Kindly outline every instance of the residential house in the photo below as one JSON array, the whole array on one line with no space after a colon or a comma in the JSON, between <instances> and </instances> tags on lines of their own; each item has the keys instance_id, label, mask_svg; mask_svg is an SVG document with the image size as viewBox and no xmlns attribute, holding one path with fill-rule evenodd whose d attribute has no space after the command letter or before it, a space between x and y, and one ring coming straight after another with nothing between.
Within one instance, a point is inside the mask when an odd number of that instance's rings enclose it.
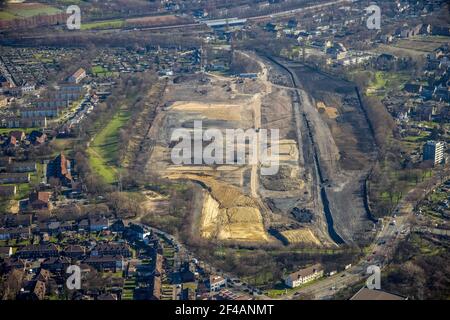
<instances>
[{"instance_id":1,"label":"residential house","mask_svg":"<svg viewBox=\"0 0 450 320\"><path fill-rule=\"evenodd\" d=\"M16 147L20 145L20 141L19 141L13 136L9 136L5 144L3 144L9 147Z\"/></svg>"},{"instance_id":2,"label":"residential house","mask_svg":"<svg viewBox=\"0 0 450 320\"><path fill-rule=\"evenodd\" d=\"M0 173L0 184L15 184L26 183L30 182L30 174L28 173Z\"/></svg>"},{"instance_id":3,"label":"residential house","mask_svg":"<svg viewBox=\"0 0 450 320\"><path fill-rule=\"evenodd\" d=\"M84 263L95 268L99 270L117 272L117 270L123 270L124 262L123 257L118 255L114 256L109 255L105 256L90 256L83 261L83 263Z\"/></svg>"},{"instance_id":4,"label":"residential house","mask_svg":"<svg viewBox=\"0 0 450 320\"><path fill-rule=\"evenodd\" d=\"M56 283L52 276L51 271L41 268L39 272L31 281L26 281L24 286L21 290L18 296L18 300L43 300L47 294L51 293L50 291L51 287L55 287Z\"/></svg>"},{"instance_id":5,"label":"residential house","mask_svg":"<svg viewBox=\"0 0 450 320\"><path fill-rule=\"evenodd\" d=\"M34 172L37 170L37 166L35 162L34 162L28 161L30 162L15 162L8 166L7 171L10 172L15 173L19 173Z\"/></svg>"},{"instance_id":6,"label":"residential house","mask_svg":"<svg viewBox=\"0 0 450 320\"><path fill-rule=\"evenodd\" d=\"M40 109L53 108L64 109L68 107L69 105L68 100L60 99L40 99L42 100L38 100L34 103L35 107Z\"/></svg>"},{"instance_id":7,"label":"residential house","mask_svg":"<svg viewBox=\"0 0 450 320\"><path fill-rule=\"evenodd\" d=\"M70 76L69 75L68 81L72 83L77 83L77 84L81 82L86 76L86 72L83 68L79 68L79 69Z\"/></svg>"},{"instance_id":8,"label":"residential house","mask_svg":"<svg viewBox=\"0 0 450 320\"><path fill-rule=\"evenodd\" d=\"M62 222L60 226L60 230L63 232L71 231L75 229L75 223L72 221L64 221L66 222Z\"/></svg>"},{"instance_id":9,"label":"residential house","mask_svg":"<svg viewBox=\"0 0 450 320\"><path fill-rule=\"evenodd\" d=\"M7 273L14 269L19 270L24 270L26 266L26 262L24 260L13 256L14 257L5 258L3 263L2 266L4 272Z\"/></svg>"},{"instance_id":10,"label":"residential house","mask_svg":"<svg viewBox=\"0 0 450 320\"><path fill-rule=\"evenodd\" d=\"M70 161L62 153L54 159L49 162L47 166L47 178L49 179L53 177L59 179L64 186L70 186L73 180L71 173L71 165Z\"/></svg>"},{"instance_id":11,"label":"residential house","mask_svg":"<svg viewBox=\"0 0 450 320\"><path fill-rule=\"evenodd\" d=\"M25 119L32 118L55 118L59 116L60 112L60 108L58 107L49 107L39 106L35 106L33 107L29 107L20 109L20 116Z\"/></svg>"},{"instance_id":12,"label":"residential house","mask_svg":"<svg viewBox=\"0 0 450 320\"><path fill-rule=\"evenodd\" d=\"M109 226L109 222L107 218L91 218L93 219L89 219L89 230L92 232L96 232L104 230L107 230Z\"/></svg>"},{"instance_id":13,"label":"residential house","mask_svg":"<svg viewBox=\"0 0 450 320\"><path fill-rule=\"evenodd\" d=\"M92 257L93 256L114 255L120 255L124 257L131 257L131 253L130 248L127 244L123 243L100 243L95 246L95 247L91 252Z\"/></svg>"},{"instance_id":14,"label":"residential house","mask_svg":"<svg viewBox=\"0 0 450 320\"><path fill-rule=\"evenodd\" d=\"M10 157L0 157L0 171L6 170L6 169L12 162L12 158Z\"/></svg>"},{"instance_id":15,"label":"residential house","mask_svg":"<svg viewBox=\"0 0 450 320\"><path fill-rule=\"evenodd\" d=\"M80 98L83 92L83 88L82 85L70 83L62 83L57 86L57 91L52 93L52 94L55 99L64 100L72 100L72 101L76 100Z\"/></svg>"},{"instance_id":16,"label":"residential house","mask_svg":"<svg viewBox=\"0 0 450 320\"><path fill-rule=\"evenodd\" d=\"M130 224L128 229L127 230L127 235L134 239L145 241L147 241L148 237L150 236L151 232L145 230L142 226L134 224Z\"/></svg>"},{"instance_id":17,"label":"residential house","mask_svg":"<svg viewBox=\"0 0 450 320\"><path fill-rule=\"evenodd\" d=\"M83 257L86 253L86 249L83 247L79 245L68 245L63 251L65 255L71 258L79 259Z\"/></svg>"},{"instance_id":18,"label":"residential house","mask_svg":"<svg viewBox=\"0 0 450 320\"><path fill-rule=\"evenodd\" d=\"M294 288L306 283L322 277L324 272L322 267L320 264L316 264L309 267L300 270L296 272L292 273L285 278L285 284L289 287Z\"/></svg>"},{"instance_id":19,"label":"residential house","mask_svg":"<svg viewBox=\"0 0 450 320\"><path fill-rule=\"evenodd\" d=\"M43 127L47 127L47 118L45 117L41 117L25 118L13 116L6 116L8 117L4 117L0 118L0 125L1 127L12 128L24 128Z\"/></svg>"},{"instance_id":20,"label":"residential house","mask_svg":"<svg viewBox=\"0 0 450 320\"><path fill-rule=\"evenodd\" d=\"M52 272L65 272L65 271L70 264L71 266L71 262L69 258L62 256L64 257L50 257L46 259L41 263L41 267L48 270Z\"/></svg>"},{"instance_id":21,"label":"residential house","mask_svg":"<svg viewBox=\"0 0 450 320\"><path fill-rule=\"evenodd\" d=\"M44 300L47 290L45 282L38 280L34 281L31 281L27 282L25 286L21 291L18 297L18 300Z\"/></svg>"},{"instance_id":22,"label":"residential house","mask_svg":"<svg viewBox=\"0 0 450 320\"><path fill-rule=\"evenodd\" d=\"M58 247L54 244L42 244L36 245L32 244L34 245L28 245L24 247L21 248L17 253L18 256L22 258L42 258L55 257L59 256L59 252Z\"/></svg>"},{"instance_id":23,"label":"residential house","mask_svg":"<svg viewBox=\"0 0 450 320\"><path fill-rule=\"evenodd\" d=\"M56 235L60 233L61 231L61 223L58 221L52 221L47 224L47 229L48 233L52 235Z\"/></svg>"},{"instance_id":24,"label":"residential house","mask_svg":"<svg viewBox=\"0 0 450 320\"><path fill-rule=\"evenodd\" d=\"M29 135L29 139L32 144L37 145L44 144L47 139L47 135L44 133L39 131L33 130Z\"/></svg>"},{"instance_id":25,"label":"residential house","mask_svg":"<svg viewBox=\"0 0 450 320\"><path fill-rule=\"evenodd\" d=\"M9 246L7 247L0 247L0 258L3 259L11 257L13 254L13 248Z\"/></svg>"},{"instance_id":26,"label":"residential house","mask_svg":"<svg viewBox=\"0 0 450 320\"><path fill-rule=\"evenodd\" d=\"M88 219L85 219L81 220L78 224L78 231L81 232L89 232L90 228L89 230L89 221Z\"/></svg>"},{"instance_id":27,"label":"residential house","mask_svg":"<svg viewBox=\"0 0 450 320\"><path fill-rule=\"evenodd\" d=\"M208 285L210 289L210 291L215 292L220 291L221 288L225 287L226 283L226 278L225 280L222 276L216 275L211 275L209 279Z\"/></svg>"},{"instance_id":28,"label":"residential house","mask_svg":"<svg viewBox=\"0 0 450 320\"><path fill-rule=\"evenodd\" d=\"M36 210L47 210L51 208L50 198L52 194L51 192L33 191L35 192L30 193L29 198L29 205L31 209Z\"/></svg>"},{"instance_id":29,"label":"residential house","mask_svg":"<svg viewBox=\"0 0 450 320\"><path fill-rule=\"evenodd\" d=\"M14 197L17 193L17 186L15 185L5 185L7 186L0 185L0 197L8 199Z\"/></svg>"},{"instance_id":30,"label":"residential house","mask_svg":"<svg viewBox=\"0 0 450 320\"><path fill-rule=\"evenodd\" d=\"M0 229L0 240L21 239L29 239L31 235L30 228L23 227L19 227L17 228L12 228Z\"/></svg>"},{"instance_id":31,"label":"residential house","mask_svg":"<svg viewBox=\"0 0 450 320\"><path fill-rule=\"evenodd\" d=\"M18 215L7 215L3 217L2 222L5 226L6 227L10 228L27 227L31 226L32 219L32 215L30 214L22 214Z\"/></svg>"},{"instance_id":32,"label":"residential house","mask_svg":"<svg viewBox=\"0 0 450 320\"><path fill-rule=\"evenodd\" d=\"M412 93L419 94L421 90L422 86L423 85L411 83L408 83L404 85L404 90L410 93Z\"/></svg>"},{"instance_id":33,"label":"residential house","mask_svg":"<svg viewBox=\"0 0 450 320\"><path fill-rule=\"evenodd\" d=\"M125 231L125 227L124 223L122 219L119 219L117 220L108 228L112 231L110 232L121 233Z\"/></svg>"},{"instance_id":34,"label":"residential house","mask_svg":"<svg viewBox=\"0 0 450 320\"><path fill-rule=\"evenodd\" d=\"M10 137L14 137L17 141L21 141L25 140L26 136L25 132L23 131L17 130L13 130L15 131L11 131L9 134Z\"/></svg>"}]
</instances>

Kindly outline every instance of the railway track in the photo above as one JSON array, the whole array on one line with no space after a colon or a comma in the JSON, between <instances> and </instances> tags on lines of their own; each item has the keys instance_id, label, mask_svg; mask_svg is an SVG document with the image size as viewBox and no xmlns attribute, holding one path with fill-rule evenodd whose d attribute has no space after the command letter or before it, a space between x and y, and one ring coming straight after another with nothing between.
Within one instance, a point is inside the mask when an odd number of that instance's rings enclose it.
<instances>
[{"instance_id":1,"label":"railway track","mask_svg":"<svg viewBox=\"0 0 450 320\"><path fill-rule=\"evenodd\" d=\"M300 107L303 101L298 89L298 85L294 75L290 69L275 59L269 56L265 57L288 73L295 88L292 101L294 108L296 122L303 121L307 129L308 138L312 153L312 161L314 162L315 174L313 174L314 181L314 185L320 184L320 196L315 195L315 198L320 200L322 204L327 223L327 227L330 238L338 245L345 244L344 239L338 234L334 228L333 218L325 186L328 181L323 175L323 171L320 162L319 153L315 142L313 130L305 112L301 112Z\"/></svg>"}]
</instances>

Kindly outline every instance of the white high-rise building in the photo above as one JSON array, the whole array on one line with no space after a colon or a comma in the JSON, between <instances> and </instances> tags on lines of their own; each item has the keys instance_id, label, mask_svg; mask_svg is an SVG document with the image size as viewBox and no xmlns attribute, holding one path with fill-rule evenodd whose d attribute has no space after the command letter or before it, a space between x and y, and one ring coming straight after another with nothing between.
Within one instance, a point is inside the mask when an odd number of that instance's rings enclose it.
<instances>
[{"instance_id":1,"label":"white high-rise building","mask_svg":"<svg viewBox=\"0 0 450 320\"><path fill-rule=\"evenodd\" d=\"M423 160L425 161L432 160L434 165L439 164L441 163L444 157L444 144L443 142L435 141L427 141L424 146L423 149Z\"/></svg>"}]
</instances>

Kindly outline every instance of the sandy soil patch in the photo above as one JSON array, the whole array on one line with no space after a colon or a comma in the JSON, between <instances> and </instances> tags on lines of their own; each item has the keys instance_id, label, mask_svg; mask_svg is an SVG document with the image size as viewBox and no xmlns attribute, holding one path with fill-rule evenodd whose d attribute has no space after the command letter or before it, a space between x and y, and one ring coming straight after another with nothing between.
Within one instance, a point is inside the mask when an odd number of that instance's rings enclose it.
<instances>
[{"instance_id":1,"label":"sandy soil patch","mask_svg":"<svg viewBox=\"0 0 450 320\"><path fill-rule=\"evenodd\" d=\"M205 198L205 199L202 211L200 232L203 238L214 238L220 240L256 241L267 241L268 237L264 229L261 214L257 208L249 207L241 207L223 208L209 193Z\"/></svg>"},{"instance_id":2,"label":"sandy soil patch","mask_svg":"<svg viewBox=\"0 0 450 320\"><path fill-rule=\"evenodd\" d=\"M203 205L200 222L200 232L202 237L209 238L215 238L221 240L252 241L268 241L269 238L265 230L261 213L257 204L254 199L242 193L239 188L217 181L212 177L193 174L174 174L169 177L173 179L188 179L202 183L206 187L208 193L205 198Z\"/></svg>"},{"instance_id":3,"label":"sandy soil patch","mask_svg":"<svg viewBox=\"0 0 450 320\"><path fill-rule=\"evenodd\" d=\"M337 118L339 114L337 108L333 107L326 106L324 102L320 101L318 102L317 102L316 106L319 112L322 113L322 112L326 114L329 118L333 119Z\"/></svg>"},{"instance_id":4,"label":"sandy soil patch","mask_svg":"<svg viewBox=\"0 0 450 320\"><path fill-rule=\"evenodd\" d=\"M303 229L298 229L283 231L281 233L284 238L286 238L287 241L292 244L299 243L306 244L321 245L321 242L319 240L309 228L301 228Z\"/></svg>"},{"instance_id":5,"label":"sandy soil patch","mask_svg":"<svg viewBox=\"0 0 450 320\"><path fill-rule=\"evenodd\" d=\"M209 119L223 120L238 121L242 120L240 112L242 107L238 105L228 104L215 104L211 103L191 102L187 102L179 101L172 104L170 111L191 112L198 113Z\"/></svg>"}]
</instances>

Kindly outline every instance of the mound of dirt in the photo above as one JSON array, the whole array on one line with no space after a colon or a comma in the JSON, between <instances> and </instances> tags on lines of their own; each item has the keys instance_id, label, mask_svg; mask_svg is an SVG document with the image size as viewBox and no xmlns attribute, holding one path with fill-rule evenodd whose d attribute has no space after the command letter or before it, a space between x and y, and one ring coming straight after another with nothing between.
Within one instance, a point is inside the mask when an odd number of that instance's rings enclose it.
<instances>
[{"instance_id":1,"label":"mound of dirt","mask_svg":"<svg viewBox=\"0 0 450 320\"><path fill-rule=\"evenodd\" d=\"M169 177L173 179L187 179L198 182L203 185L207 194L204 201L200 221L200 232L202 237L223 240L248 241L268 241L269 239L264 227L262 216L259 208L255 200L241 192L239 188L218 181L210 176L191 174L174 174Z\"/></svg>"},{"instance_id":2,"label":"mound of dirt","mask_svg":"<svg viewBox=\"0 0 450 320\"><path fill-rule=\"evenodd\" d=\"M202 237L208 238L212 238L220 240L247 241L256 242L263 241L267 241L268 237L264 229L262 217L258 209L253 207L239 207L225 208L221 207L220 203L209 194L206 195L202 211L200 232Z\"/></svg>"}]
</instances>

